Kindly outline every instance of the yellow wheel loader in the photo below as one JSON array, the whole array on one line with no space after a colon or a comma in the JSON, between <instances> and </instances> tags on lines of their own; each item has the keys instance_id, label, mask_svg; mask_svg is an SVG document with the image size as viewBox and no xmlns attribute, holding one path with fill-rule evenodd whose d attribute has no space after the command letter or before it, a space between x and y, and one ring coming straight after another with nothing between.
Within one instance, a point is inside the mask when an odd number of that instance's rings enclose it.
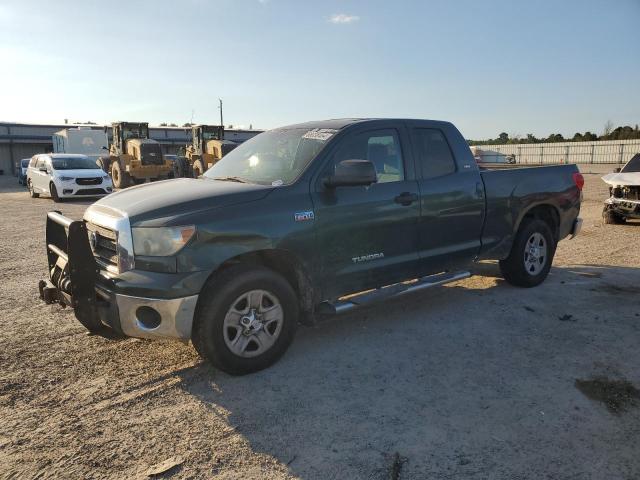
<instances>
[{"instance_id":1,"label":"yellow wheel loader","mask_svg":"<svg viewBox=\"0 0 640 480\"><path fill-rule=\"evenodd\" d=\"M192 127L192 143L186 147L185 155L189 163L191 176L195 178L201 175L225 155L238 145L234 142L224 140L224 129L222 126L200 125L196 125Z\"/></svg>"},{"instance_id":2,"label":"yellow wheel loader","mask_svg":"<svg viewBox=\"0 0 640 480\"><path fill-rule=\"evenodd\" d=\"M167 179L173 171L173 164L164 158L160 144L155 140L149 139L149 132L148 123L117 122L112 124L112 132L113 136L108 158L99 159L98 164L111 175L115 187L119 189L138 183L155 180Z\"/></svg>"}]
</instances>

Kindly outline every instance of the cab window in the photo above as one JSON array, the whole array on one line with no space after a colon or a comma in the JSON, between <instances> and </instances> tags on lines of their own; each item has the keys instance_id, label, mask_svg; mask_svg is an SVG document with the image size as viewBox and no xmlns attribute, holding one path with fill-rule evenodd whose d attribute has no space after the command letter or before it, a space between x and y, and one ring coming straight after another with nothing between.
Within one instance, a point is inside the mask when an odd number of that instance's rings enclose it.
<instances>
[{"instance_id":1,"label":"cab window","mask_svg":"<svg viewBox=\"0 0 640 480\"><path fill-rule=\"evenodd\" d=\"M417 160L423 179L429 179L443 176L456 172L455 162L448 143L442 131L438 129L417 128L412 130L412 138L416 152Z\"/></svg>"},{"instance_id":2,"label":"cab window","mask_svg":"<svg viewBox=\"0 0 640 480\"><path fill-rule=\"evenodd\" d=\"M393 129L384 129L360 133L343 139L333 158L333 166L344 160L358 159L371 161L375 167L379 183L401 181L405 179L403 159L397 132Z\"/></svg>"}]
</instances>

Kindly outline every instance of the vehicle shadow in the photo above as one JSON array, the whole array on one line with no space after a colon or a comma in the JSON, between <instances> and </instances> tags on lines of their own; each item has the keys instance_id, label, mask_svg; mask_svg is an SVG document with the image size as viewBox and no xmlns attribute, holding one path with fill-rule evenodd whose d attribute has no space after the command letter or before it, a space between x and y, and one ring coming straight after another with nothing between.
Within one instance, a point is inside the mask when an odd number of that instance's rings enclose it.
<instances>
[{"instance_id":1,"label":"vehicle shadow","mask_svg":"<svg viewBox=\"0 0 640 480\"><path fill-rule=\"evenodd\" d=\"M498 264L478 263L471 279L409 295L319 323L315 328L301 328L291 348L280 361L267 370L243 377L231 377L203 364L174 373L180 378L180 388L199 399L214 416L228 411L227 424L248 441L254 451L266 453L288 467L290 474L304 478L388 478L395 468L402 468L411 479L447 473L449 479L482 471L487 475L503 461L502 472L519 473L508 469L510 458L537 454L540 442L553 446L565 445L566 449L546 448L546 461L562 463L567 471L582 471L581 455L573 455L580 447L571 437L591 428L579 419L561 428L549 419L539 431L527 418L540 418L540 410L571 413L582 397L573 389L573 378L565 379L558 374L558 361L583 365L589 342L575 332L576 327L600 331L599 349L617 350L615 334L600 328L597 315L606 316L616 304L616 317L631 320L636 309L632 293L640 293L640 268L588 265L554 267L545 284L531 290L513 287L500 280ZM568 310L580 323L559 321ZM566 441L558 429L569 431Z\"/></svg>"}]
</instances>

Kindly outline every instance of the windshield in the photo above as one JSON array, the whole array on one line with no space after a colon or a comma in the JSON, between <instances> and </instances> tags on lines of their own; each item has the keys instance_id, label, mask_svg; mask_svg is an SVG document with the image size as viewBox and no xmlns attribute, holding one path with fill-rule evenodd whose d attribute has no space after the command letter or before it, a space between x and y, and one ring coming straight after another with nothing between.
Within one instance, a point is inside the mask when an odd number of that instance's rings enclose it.
<instances>
[{"instance_id":1,"label":"windshield","mask_svg":"<svg viewBox=\"0 0 640 480\"><path fill-rule=\"evenodd\" d=\"M54 170L64 170L87 169L99 169L99 168L95 161L91 159L87 158L79 157L64 157L60 158L52 158L52 166Z\"/></svg>"},{"instance_id":2,"label":"windshield","mask_svg":"<svg viewBox=\"0 0 640 480\"><path fill-rule=\"evenodd\" d=\"M640 172L640 154L636 154L632 158L621 170L622 173L629 173Z\"/></svg>"},{"instance_id":3,"label":"windshield","mask_svg":"<svg viewBox=\"0 0 640 480\"><path fill-rule=\"evenodd\" d=\"M204 174L205 178L218 179L231 179L253 183L278 186L291 183L298 178L304 170L337 131L332 129L319 129L298 128L294 129L278 129L265 132L254 137L240 145L226 155Z\"/></svg>"}]
</instances>

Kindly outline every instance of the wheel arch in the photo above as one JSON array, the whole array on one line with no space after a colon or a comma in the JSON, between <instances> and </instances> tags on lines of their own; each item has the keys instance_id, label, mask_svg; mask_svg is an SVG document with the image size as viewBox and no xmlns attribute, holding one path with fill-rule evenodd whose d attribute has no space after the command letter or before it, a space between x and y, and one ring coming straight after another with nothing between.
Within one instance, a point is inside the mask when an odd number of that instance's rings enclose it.
<instances>
[{"instance_id":1,"label":"wheel arch","mask_svg":"<svg viewBox=\"0 0 640 480\"><path fill-rule=\"evenodd\" d=\"M271 270L282 275L291 286L296 294L299 302L300 311L306 314L312 313L316 302L316 292L306 267L296 254L284 249L263 249L237 255L226 260L210 274L203 288L210 284L215 284L216 278L220 273L231 267L238 265L260 266Z\"/></svg>"},{"instance_id":2,"label":"wheel arch","mask_svg":"<svg viewBox=\"0 0 640 480\"><path fill-rule=\"evenodd\" d=\"M514 236L518 232L524 220L535 218L545 221L549 226L553 233L555 242L559 242L560 228L560 213L557 207L551 204L545 203L532 206L522 213L519 220L515 226L514 231Z\"/></svg>"}]
</instances>

